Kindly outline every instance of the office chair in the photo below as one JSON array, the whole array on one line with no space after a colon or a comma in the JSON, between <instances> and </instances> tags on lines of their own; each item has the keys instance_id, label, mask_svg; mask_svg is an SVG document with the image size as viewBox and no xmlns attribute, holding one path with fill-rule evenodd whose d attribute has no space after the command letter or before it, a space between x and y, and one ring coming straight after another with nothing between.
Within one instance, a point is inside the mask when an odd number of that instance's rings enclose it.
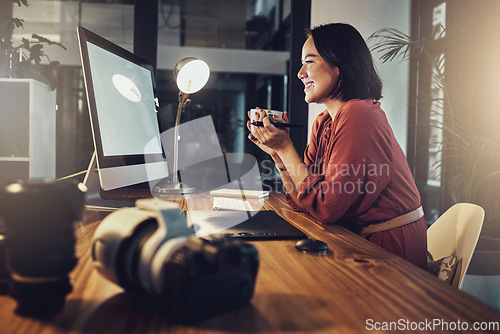
<instances>
[{"instance_id":1,"label":"office chair","mask_svg":"<svg viewBox=\"0 0 500 334\"><path fill-rule=\"evenodd\" d=\"M457 288L461 289L463 278L467 270L481 231L484 218L484 212L483 208L477 205L468 203L457 203L450 208L433 223L427 230L428 246L428 251L432 256L433 259L441 259L455 256L459 263L454 281L457 282Z\"/></svg>"}]
</instances>

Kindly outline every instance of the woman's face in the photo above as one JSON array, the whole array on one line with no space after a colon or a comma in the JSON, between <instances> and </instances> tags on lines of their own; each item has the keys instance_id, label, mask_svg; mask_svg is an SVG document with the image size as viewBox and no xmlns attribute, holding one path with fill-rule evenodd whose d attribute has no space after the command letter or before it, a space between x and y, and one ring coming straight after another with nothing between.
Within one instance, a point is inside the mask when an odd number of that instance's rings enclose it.
<instances>
[{"instance_id":1,"label":"woman's face","mask_svg":"<svg viewBox=\"0 0 500 334\"><path fill-rule=\"evenodd\" d=\"M330 98L332 92L337 85L339 77L339 71L337 67L330 66L319 54L316 48L312 37L309 37L304 44L302 50L302 66L298 73L298 77L304 83L305 101L308 103L316 102L317 103L321 103Z\"/></svg>"}]
</instances>

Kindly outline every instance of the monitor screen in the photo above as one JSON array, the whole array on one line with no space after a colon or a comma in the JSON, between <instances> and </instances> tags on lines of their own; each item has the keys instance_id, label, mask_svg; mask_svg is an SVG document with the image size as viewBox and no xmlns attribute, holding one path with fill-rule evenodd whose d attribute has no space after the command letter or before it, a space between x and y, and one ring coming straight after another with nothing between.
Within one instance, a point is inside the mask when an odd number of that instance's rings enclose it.
<instances>
[{"instance_id":1,"label":"monitor screen","mask_svg":"<svg viewBox=\"0 0 500 334\"><path fill-rule=\"evenodd\" d=\"M78 36L93 135L100 185L102 190L106 191L166 177L168 172L162 149L157 114L158 103L155 94L155 85L153 67L143 59L82 27L78 27Z\"/></svg>"},{"instance_id":2,"label":"monitor screen","mask_svg":"<svg viewBox=\"0 0 500 334\"><path fill-rule=\"evenodd\" d=\"M148 69L131 62L96 45L89 42L87 43L92 79L94 86L94 95L100 128L100 134L104 156L112 156L150 154L161 154L162 152L158 134L159 130L156 114L151 74ZM148 148L148 152L144 151L147 143L153 139L157 139Z\"/></svg>"}]
</instances>

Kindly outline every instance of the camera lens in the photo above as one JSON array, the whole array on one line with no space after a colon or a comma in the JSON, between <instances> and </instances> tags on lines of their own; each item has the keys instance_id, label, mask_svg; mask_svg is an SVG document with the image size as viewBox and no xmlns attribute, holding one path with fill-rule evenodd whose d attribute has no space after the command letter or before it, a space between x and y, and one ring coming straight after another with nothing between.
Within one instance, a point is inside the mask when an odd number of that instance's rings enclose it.
<instances>
[{"instance_id":1,"label":"camera lens","mask_svg":"<svg viewBox=\"0 0 500 334\"><path fill-rule=\"evenodd\" d=\"M0 216L4 217L5 229L5 237L6 267L10 277L10 283L9 294L17 300L16 313L25 315L40 316L55 314L63 308L65 297L72 289L69 279L69 273L75 266L77 262L74 248L75 244L74 221L80 219L84 202L84 193L78 188L78 183L72 181L31 180L17 182L6 185L0 194Z\"/></svg>"}]
</instances>

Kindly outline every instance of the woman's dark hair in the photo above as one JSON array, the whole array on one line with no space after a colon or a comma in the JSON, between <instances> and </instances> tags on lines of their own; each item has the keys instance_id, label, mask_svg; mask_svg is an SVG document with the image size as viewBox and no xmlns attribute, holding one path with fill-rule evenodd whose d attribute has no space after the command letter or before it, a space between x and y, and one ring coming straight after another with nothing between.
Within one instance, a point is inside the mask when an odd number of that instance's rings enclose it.
<instances>
[{"instance_id":1,"label":"woman's dark hair","mask_svg":"<svg viewBox=\"0 0 500 334\"><path fill-rule=\"evenodd\" d=\"M316 48L320 56L331 65L339 68L339 84L332 93L332 98L339 98L343 101L347 101L354 98L363 99L370 98L374 100L378 100L382 97L381 93L382 89L382 82L375 69L372 56L363 38L357 30L352 26L348 24L338 23L332 23L315 27L307 32L313 39Z\"/></svg>"}]
</instances>

